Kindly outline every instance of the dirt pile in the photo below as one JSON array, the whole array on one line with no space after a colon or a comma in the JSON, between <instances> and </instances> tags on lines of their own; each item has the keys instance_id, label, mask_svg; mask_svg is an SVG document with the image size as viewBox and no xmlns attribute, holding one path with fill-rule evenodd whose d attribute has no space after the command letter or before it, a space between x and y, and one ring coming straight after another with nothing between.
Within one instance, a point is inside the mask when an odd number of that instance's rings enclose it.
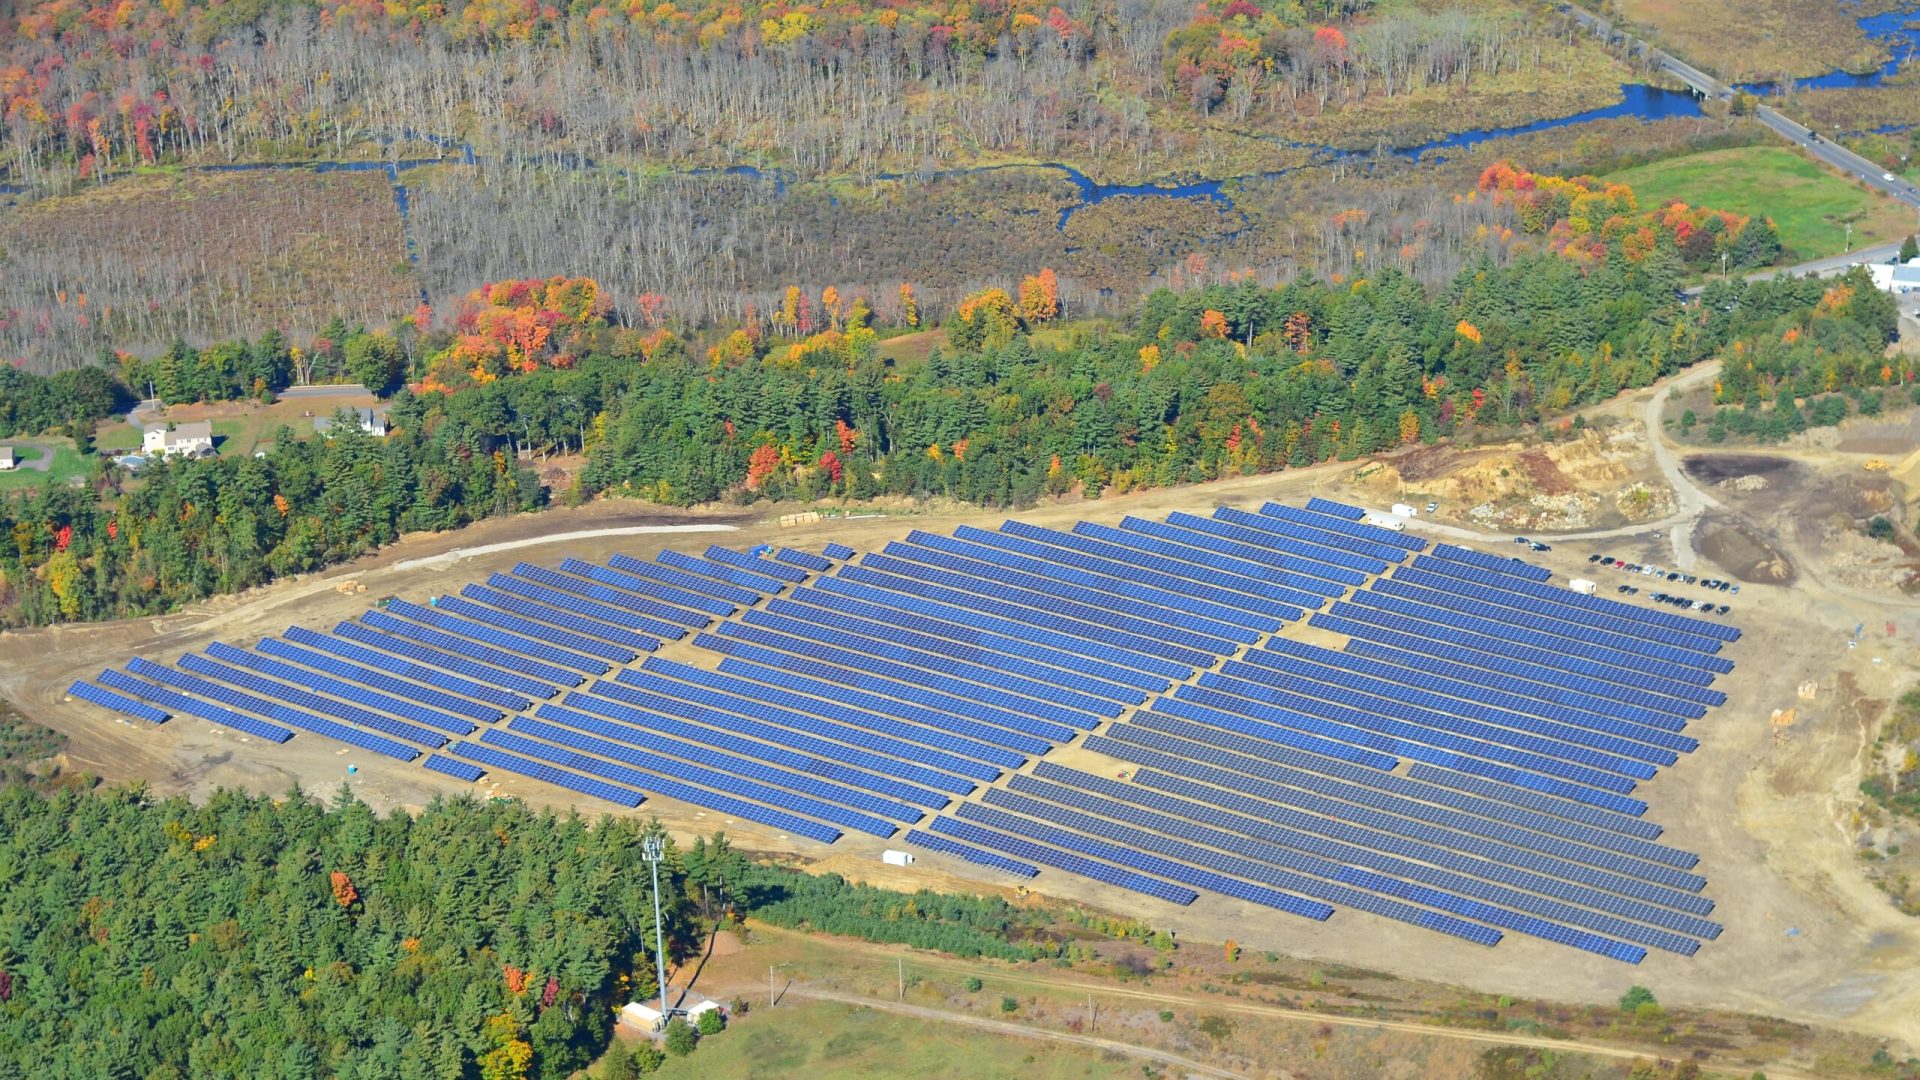
<instances>
[{"instance_id":1,"label":"dirt pile","mask_svg":"<svg viewBox=\"0 0 1920 1080\"><path fill-rule=\"evenodd\" d=\"M1913 576L1912 561L1899 546L1865 536L1847 522L1835 518L1821 522L1821 550L1825 567L1836 581L1849 587L1872 590L1896 590L1904 586Z\"/></svg>"},{"instance_id":2,"label":"dirt pile","mask_svg":"<svg viewBox=\"0 0 1920 1080\"><path fill-rule=\"evenodd\" d=\"M1708 519L1696 531L1700 553L1737 579L1750 583L1786 584L1794 579L1794 569L1785 555L1744 522L1724 519Z\"/></svg>"},{"instance_id":3,"label":"dirt pile","mask_svg":"<svg viewBox=\"0 0 1920 1080\"><path fill-rule=\"evenodd\" d=\"M1770 485L1766 476L1757 474L1748 474L1719 481L1715 486L1721 489L1745 493L1755 492L1764 490Z\"/></svg>"},{"instance_id":4,"label":"dirt pile","mask_svg":"<svg viewBox=\"0 0 1920 1080\"><path fill-rule=\"evenodd\" d=\"M1540 445L1509 444L1466 450L1449 447L1428 447L1386 463L1373 463L1355 471L1348 481L1382 503L1437 501L1477 526L1501 529L1579 529L1614 523L1654 520L1673 512L1673 495L1664 485L1646 478L1651 469L1643 433L1636 427L1625 426L1615 429L1589 429L1564 441Z\"/></svg>"}]
</instances>

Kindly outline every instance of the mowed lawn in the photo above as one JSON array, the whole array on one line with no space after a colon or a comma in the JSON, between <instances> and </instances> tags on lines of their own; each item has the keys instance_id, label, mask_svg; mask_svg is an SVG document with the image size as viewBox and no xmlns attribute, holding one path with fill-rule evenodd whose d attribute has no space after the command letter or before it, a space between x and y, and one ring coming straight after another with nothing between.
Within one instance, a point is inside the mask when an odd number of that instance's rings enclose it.
<instances>
[{"instance_id":1,"label":"mowed lawn","mask_svg":"<svg viewBox=\"0 0 1920 1080\"><path fill-rule=\"evenodd\" d=\"M689 1058L671 1059L653 1076L660 1080L702 1080L724 1077L734 1080L893 1080L904 1077L950 1080L1071 1080L1141 1076L1141 1060L1047 1040L1021 1038L832 1003L800 1001L768 1012L757 1009L738 1019L730 1029L703 1042Z\"/></svg>"},{"instance_id":2,"label":"mowed lawn","mask_svg":"<svg viewBox=\"0 0 1920 1080\"><path fill-rule=\"evenodd\" d=\"M51 450L53 457L48 469L44 471L23 464L12 470L0 473L0 492L41 487L50 479L57 484L66 484L75 477L83 477L89 474L92 461L81 456L67 439L49 440L30 444L12 443L21 462L37 462Z\"/></svg>"},{"instance_id":3,"label":"mowed lawn","mask_svg":"<svg viewBox=\"0 0 1920 1080\"><path fill-rule=\"evenodd\" d=\"M1677 198L1693 206L1704 206L1749 216L1773 218L1791 261L1802 261L1843 253L1847 241L1845 223L1853 222L1853 248L1899 239L1914 230L1915 217L1889 198L1870 192L1785 147L1761 146L1711 151L1669 159L1615 173L1606 178L1632 186L1643 209Z\"/></svg>"}]
</instances>

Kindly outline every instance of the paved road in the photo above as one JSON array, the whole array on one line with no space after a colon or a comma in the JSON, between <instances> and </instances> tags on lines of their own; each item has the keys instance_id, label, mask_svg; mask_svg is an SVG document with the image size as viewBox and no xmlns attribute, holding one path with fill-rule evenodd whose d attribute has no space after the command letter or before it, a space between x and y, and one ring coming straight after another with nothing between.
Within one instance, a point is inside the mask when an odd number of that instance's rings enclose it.
<instances>
[{"instance_id":1,"label":"paved road","mask_svg":"<svg viewBox=\"0 0 1920 1080\"><path fill-rule=\"evenodd\" d=\"M10 443L14 448L16 455L15 469L36 471L44 474L49 472L56 452L53 447L43 444L25 441L14 441ZM35 450L39 451L38 456L30 460L20 456L20 451Z\"/></svg>"},{"instance_id":2,"label":"paved road","mask_svg":"<svg viewBox=\"0 0 1920 1080\"><path fill-rule=\"evenodd\" d=\"M1870 187L1890 195L1911 207L1920 209L1920 188L1900 176L1887 174L1879 165L1825 138L1816 138L1809 128L1764 104L1756 104L1755 118L1780 137L1807 150L1817 159L1842 172L1858 177ZM1567 4L1559 10L1609 42L1629 44L1651 61L1655 68L1680 80L1702 96L1730 102L1735 96L1736 88L1616 27L1609 20Z\"/></svg>"}]
</instances>

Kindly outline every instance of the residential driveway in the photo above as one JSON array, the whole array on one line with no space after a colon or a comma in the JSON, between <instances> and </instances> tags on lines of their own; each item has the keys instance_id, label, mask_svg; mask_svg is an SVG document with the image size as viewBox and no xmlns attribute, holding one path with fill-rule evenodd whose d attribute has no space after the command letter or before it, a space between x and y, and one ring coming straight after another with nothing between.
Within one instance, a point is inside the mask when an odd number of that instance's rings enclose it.
<instances>
[{"instance_id":1,"label":"residential driveway","mask_svg":"<svg viewBox=\"0 0 1920 1080\"><path fill-rule=\"evenodd\" d=\"M43 474L49 472L55 455L54 448L42 444L26 442L10 442L16 453L16 469L37 471ZM38 456L29 461L24 458L23 451L38 451Z\"/></svg>"}]
</instances>

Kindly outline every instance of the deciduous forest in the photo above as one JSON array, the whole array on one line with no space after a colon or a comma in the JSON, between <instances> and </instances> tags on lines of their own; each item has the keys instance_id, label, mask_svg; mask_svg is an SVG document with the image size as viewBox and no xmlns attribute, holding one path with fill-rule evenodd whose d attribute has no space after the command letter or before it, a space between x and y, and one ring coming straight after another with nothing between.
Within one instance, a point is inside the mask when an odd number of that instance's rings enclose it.
<instances>
[{"instance_id":1,"label":"deciduous forest","mask_svg":"<svg viewBox=\"0 0 1920 1080\"><path fill-rule=\"evenodd\" d=\"M727 333L678 332L659 305L610 321L611 300L588 278L500 281L463 299L447 328L339 329L317 354L269 338L116 363L115 372L53 377L92 390L70 399L38 376L7 374L25 407L1 415L16 433L84 421L149 379L173 402L276 391L305 363L396 391L386 440L342 430L321 441L282 437L267 457L161 463L135 478L104 467L91 487L26 491L0 503L0 622L30 624L150 613L354 556L409 530L451 528L482 516L537 508L550 497L526 466L541 453L584 452L588 461L566 501L606 494L680 506L729 498L943 496L983 506L1018 508L1048 497L1100 495L1294 467L1448 437L1567 426L1578 408L1714 355L1729 359L1722 399L1784 410L1801 392L1874 391L1914 382L1912 360L1880 358L1897 319L1892 301L1862 277L1716 284L1707 303L1681 303L1675 288L1689 262L1770 259L1770 224L1683 205L1639 208L1630 190L1498 166L1460 199L1487 214L1487 236L1506 256L1482 255L1439 290L1395 269L1360 278L1302 276L1276 289L1247 279L1153 292L1124 321L1082 321L1068 334L1047 330L1062 312L1058 277L1043 268L1009 290L985 289L957 304L925 361L884 361L874 312L891 312L891 334L922 317L910 285L884 297L789 289L777 305Z\"/></svg>"}]
</instances>

